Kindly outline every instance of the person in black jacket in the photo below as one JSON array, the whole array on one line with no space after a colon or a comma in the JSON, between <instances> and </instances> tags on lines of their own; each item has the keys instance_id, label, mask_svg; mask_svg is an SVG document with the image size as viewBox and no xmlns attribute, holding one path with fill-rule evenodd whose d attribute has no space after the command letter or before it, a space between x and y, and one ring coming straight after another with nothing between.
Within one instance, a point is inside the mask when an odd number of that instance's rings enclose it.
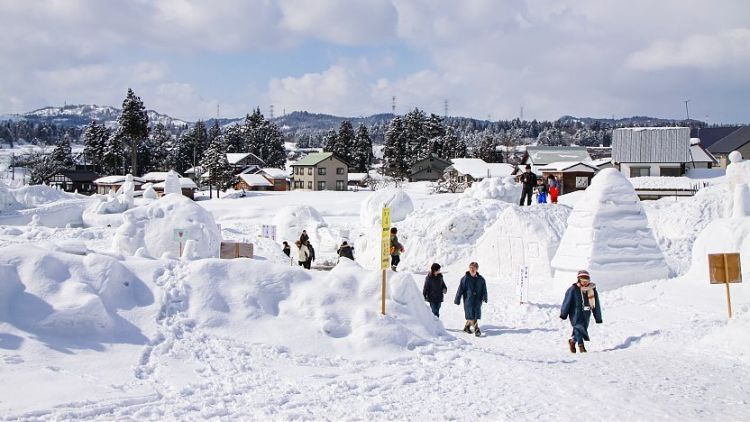
<instances>
[{"instance_id":1,"label":"person in black jacket","mask_svg":"<svg viewBox=\"0 0 750 422\"><path fill-rule=\"evenodd\" d=\"M423 293L424 299L430 303L431 310L435 316L439 318L439 313L441 305L444 299L444 296L447 292L447 288L444 282L442 273L440 271L441 266L434 262L431 267L430 273L426 276L423 289Z\"/></svg>"},{"instance_id":2,"label":"person in black jacket","mask_svg":"<svg viewBox=\"0 0 750 422\"><path fill-rule=\"evenodd\" d=\"M533 190L537 184L537 177L531 170L531 166L526 164L525 168L525 172L520 175L519 180L523 184L522 191L522 195L520 200L519 205L524 206L524 199L526 199L527 207L531 205Z\"/></svg>"},{"instance_id":3,"label":"person in black jacket","mask_svg":"<svg viewBox=\"0 0 750 422\"><path fill-rule=\"evenodd\" d=\"M291 250L290 246L287 241L283 241L283 253L288 257L290 257Z\"/></svg>"},{"instance_id":4,"label":"person in black jacket","mask_svg":"<svg viewBox=\"0 0 750 422\"><path fill-rule=\"evenodd\" d=\"M310 270L313 260L314 262L316 258L315 251L311 243L309 241L305 244L309 252L309 256L306 263L306 268Z\"/></svg>"},{"instance_id":5,"label":"person in black jacket","mask_svg":"<svg viewBox=\"0 0 750 422\"><path fill-rule=\"evenodd\" d=\"M340 247L338 248L337 253L339 257L345 257L354 260L353 252L354 248L353 247L349 245L347 241L343 241Z\"/></svg>"},{"instance_id":6,"label":"person in black jacket","mask_svg":"<svg viewBox=\"0 0 750 422\"><path fill-rule=\"evenodd\" d=\"M306 231L307 230L303 230L300 236L299 242L300 241L303 245L307 245L309 241L309 237Z\"/></svg>"}]
</instances>

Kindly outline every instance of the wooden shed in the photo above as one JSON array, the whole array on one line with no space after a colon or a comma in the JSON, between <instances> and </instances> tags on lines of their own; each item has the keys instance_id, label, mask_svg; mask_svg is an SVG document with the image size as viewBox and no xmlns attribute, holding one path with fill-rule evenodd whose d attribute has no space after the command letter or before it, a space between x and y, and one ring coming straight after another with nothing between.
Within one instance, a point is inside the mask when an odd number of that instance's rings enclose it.
<instances>
[{"instance_id":1,"label":"wooden shed","mask_svg":"<svg viewBox=\"0 0 750 422\"><path fill-rule=\"evenodd\" d=\"M560 195L579 190L584 190L589 186L592 179L599 169L594 165L590 163L578 161L579 162L555 162L539 168L539 172L541 172L544 178L546 184L546 179L549 175L553 175L560 183Z\"/></svg>"}]
</instances>

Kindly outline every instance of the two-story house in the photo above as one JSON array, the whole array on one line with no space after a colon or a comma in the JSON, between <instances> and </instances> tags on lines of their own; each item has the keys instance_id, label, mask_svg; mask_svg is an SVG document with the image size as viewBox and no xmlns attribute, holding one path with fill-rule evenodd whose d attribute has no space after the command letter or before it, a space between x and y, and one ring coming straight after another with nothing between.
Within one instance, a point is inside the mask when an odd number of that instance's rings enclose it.
<instances>
[{"instance_id":1,"label":"two-story house","mask_svg":"<svg viewBox=\"0 0 750 422\"><path fill-rule=\"evenodd\" d=\"M343 160L334 154L329 152L315 153L309 154L292 165L293 172L293 182L292 186L294 190L312 190L317 191L330 190L343 191L347 190L348 178L348 164Z\"/></svg>"}]
</instances>

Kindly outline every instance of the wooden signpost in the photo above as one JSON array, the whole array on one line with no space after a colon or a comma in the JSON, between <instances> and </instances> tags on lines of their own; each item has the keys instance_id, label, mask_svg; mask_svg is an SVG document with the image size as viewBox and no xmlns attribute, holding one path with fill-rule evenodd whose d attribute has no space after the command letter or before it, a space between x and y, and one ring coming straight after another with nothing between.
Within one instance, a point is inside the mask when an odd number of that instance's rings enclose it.
<instances>
[{"instance_id":1,"label":"wooden signpost","mask_svg":"<svg viewBox=\"0 0 750 422\"><path fill-rule=\"evenodd\" d=\"M173 233L175 241L179 242L179 256L182 257L183 249L183 242L189 239L189 235L187 230L183 229L174 229Z\"/></svg>"},{"instance_id":2,"label":"wooden signpost","mask_svg":"<svg viewBox=\"0 0 750 422\"><path fill-rule=\"evenodd\" d=\"M724 284L726 289L728 312L729 318L732 318L732 310L729 283L742 283L740 259L740 253L725 253L723 254L708 254L710 282L712 284Z\"/></svg>"},{"instance_id":3,"label":"wooden signpost","mask_svg":"<svg viewBox=\"0 0 750 422\"><path fill-rule=\"evenodd\" d=\"M391 222L390 215L390 207L383 207L381 217L381 267L382 275L381 298L381 314L385 315L386 313L385 309L386 297L387 269L390 267L390 226Z\"/></svg>"}]
</instances>

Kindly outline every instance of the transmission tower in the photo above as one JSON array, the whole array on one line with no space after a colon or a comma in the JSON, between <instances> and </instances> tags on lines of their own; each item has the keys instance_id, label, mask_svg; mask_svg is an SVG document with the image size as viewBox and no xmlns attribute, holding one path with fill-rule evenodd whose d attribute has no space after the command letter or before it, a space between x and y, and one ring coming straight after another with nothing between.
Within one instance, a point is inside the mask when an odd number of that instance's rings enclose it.
<instances>
[{"instance_id":1,"label":"transmission tower","mask_svg":"<svg viewBox=\"0 0 750 422\"><path fill-rule=\"evenodd\" d=\"M396 96L392 96L392 114L394 114L395 116L396 110Z\"/></svg>"},{"instance_id":2,"label":"transmission tower","mask_svg":"<svg viewBox=\"0 0 750 422\"><path fill-rule=\"evenodd\" d=\"M448 115L449 103L447 98L445 99L444 100L444 117L446 117L446 119Z\"/></svg>"},{"instance_id":3,"label":"transmission tower","mask_svg":"<svg viewBox=\"0 0 750 422\"><path fill-rule=\"evenodd\" d=\"M683 101L685 104L687 120L690 120L689 113L689 109L688 104L690 101L689 99Z\"/></svg>"},{"instance_id":4,"label":"transmission tower","mask_svg":"<svg viewBox=\"0 0 750 422\"><path fill-rule=\"evenodd\" d=\"M274 117L274 106L272 103L269 107L269 113L270 119L273 119Z\"/></svg>"},{"instance_id":5,"label":"transmission tower","mask_svg":"<svg viewBox=\"0 0 750 422\"><path fill-rule=\"evenodd\" d=\"M524 108L522 105L520 108L520 114L519 116L521 121L524 121Z\"/></svg>"}]
</instances>

